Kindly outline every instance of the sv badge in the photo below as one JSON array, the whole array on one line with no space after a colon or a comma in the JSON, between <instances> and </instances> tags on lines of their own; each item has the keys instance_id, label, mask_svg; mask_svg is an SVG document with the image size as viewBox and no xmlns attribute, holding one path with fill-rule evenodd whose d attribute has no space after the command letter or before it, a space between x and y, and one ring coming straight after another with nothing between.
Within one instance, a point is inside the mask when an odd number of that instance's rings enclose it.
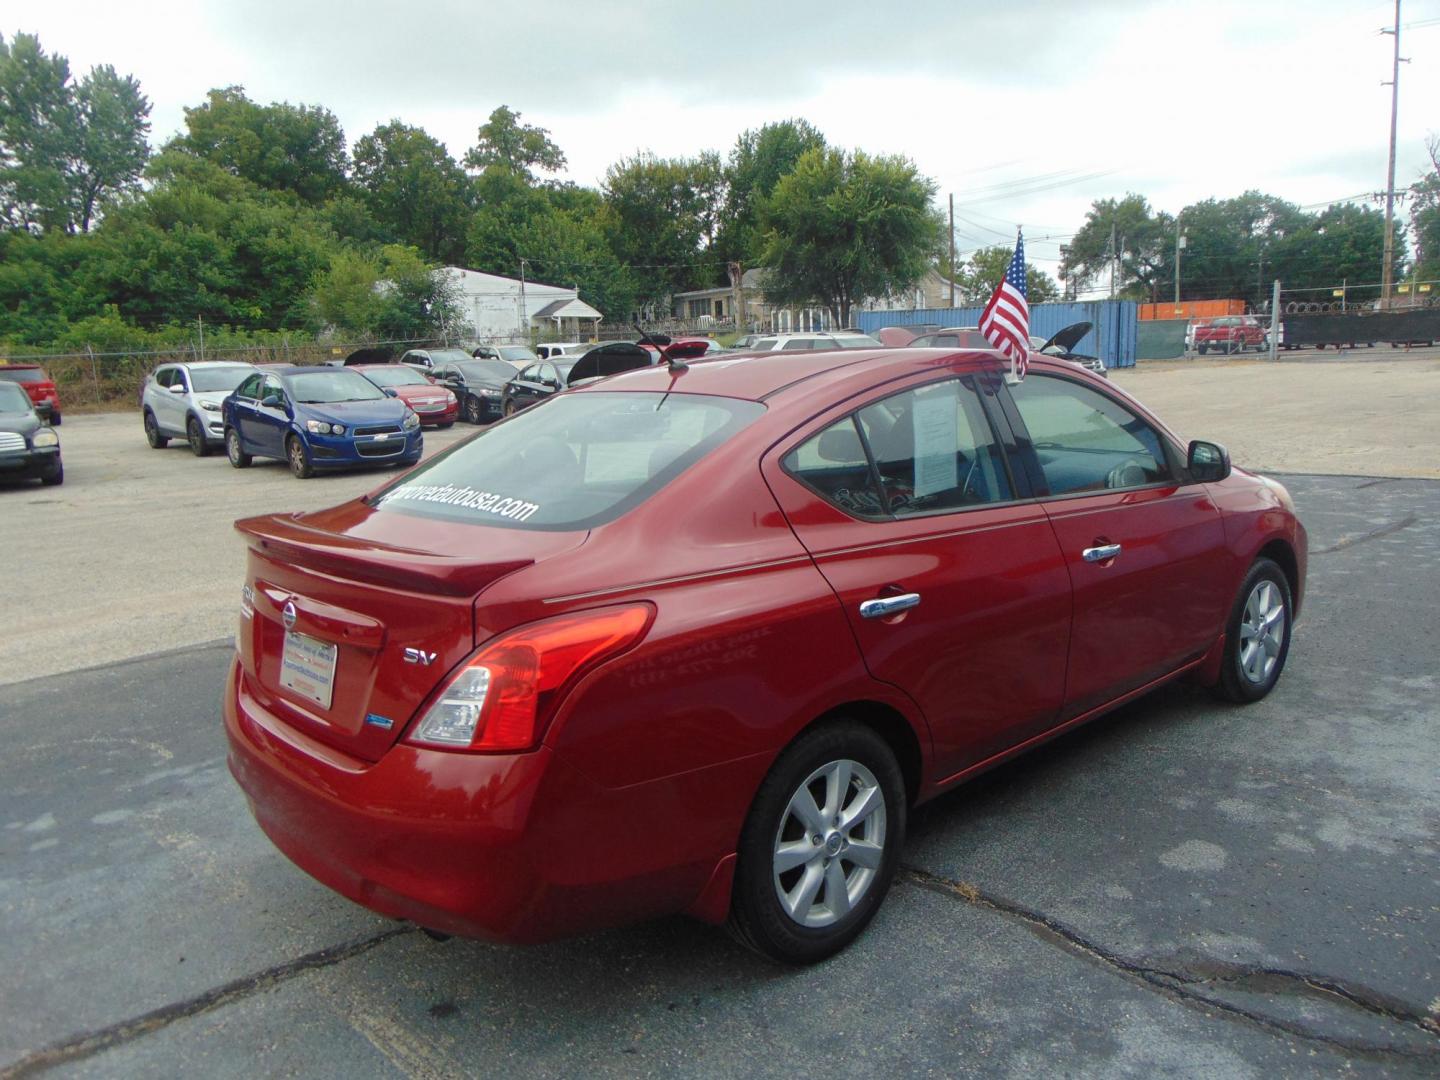
<instances>
[{"instance_id":1,"label":"sv badge","mask_svg":"<svg viewBox=\"0 0 1440 1080\"><path fill-rule=\"evenodd\" d=\"M403 659L405 663L418 664L424 666L430 666L438 656L437 652L430 652L406 646L403 650Z\"/></svg>"}]
</instances>

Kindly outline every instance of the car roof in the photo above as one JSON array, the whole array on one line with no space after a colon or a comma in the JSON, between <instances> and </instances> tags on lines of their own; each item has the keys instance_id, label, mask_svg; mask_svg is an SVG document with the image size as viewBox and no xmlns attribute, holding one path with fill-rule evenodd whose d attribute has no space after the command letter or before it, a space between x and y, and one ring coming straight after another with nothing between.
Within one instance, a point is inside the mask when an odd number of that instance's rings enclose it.
<instances>
[{"instance_id":1,"label":"car roof","mask_svg":"<svg viewBox=\"0 0 1440 1080\"><path fill-rule=\"evenodd\" d=\"M0 364L0 369L19 370L40 370L42 365L33 363L11 363Z\"/></svg>"},{"instance_id":2,"label":"car roof","mask_svg":"<svg viewBox=\"0 0 1440 1080\"><path fill-rule=\"evenodd\" d=\"M874 383L876 370L883 367L892 378L923 372L926 368L945 367L956 356L973 357L978 366L1002 367L1003 362L995 352L952 348L889 349L884 347L862 350L855 349L781 353L768 352L692 362L680 372L672 372L668 365L657 365L615 375L594 386L578 388L581 393L629 391L703 394L760 401L791 392L825 392L829 387L839 391L847 382ZM1057 371L1075 367L1058 361L1053 366ZM1048 366L1036 358L1031 367Z\"/></svg>"},{"instance_id":3,"label":"car roof","mask_svg":"<svg viewBox=\"0 0 1440 1080\"><path fill-rule=\"evenodd\" d=\"M252 367L256 366L247 361L177 361L170 364L163 364L159 366L181 366L191 369L208 369L242 367Z\"/></svg>"}]
</instances>

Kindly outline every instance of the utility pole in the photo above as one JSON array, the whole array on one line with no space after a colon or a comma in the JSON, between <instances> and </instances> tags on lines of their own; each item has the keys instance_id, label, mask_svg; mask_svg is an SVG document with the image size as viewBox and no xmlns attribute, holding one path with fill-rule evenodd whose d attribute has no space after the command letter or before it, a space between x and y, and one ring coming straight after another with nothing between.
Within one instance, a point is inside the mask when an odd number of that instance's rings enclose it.
<instances>
[{"instance_id":1,"label":"utility pole","mask_svg":"<svg viewBox=\"0 0 1440 1080\"><path fill-rule=\"evenodd\" d=\"M197 320L199 331L199 341L200 359L203 363L205 356L204 336L203 321L203 315L197 315Z\"/></svg>"},{"instance_id":2,"label":"utility pole","mask_svg":"<svg viewBox=\"0 0 1440 1080\"><path fill-rule=\"evenodd\" d=\"M1269 339L1269 359L1273 361L1277 359L1279 342L1279 318L1281 287L1280 279L1275 279L1273 286Z\"/></svg>"},{"instance_id":3,"label":"utility pole","mask_svg":"<svg viewBox=\"0 0 1440 1080\"><path fill-rule=\"evenodd\" d=\"M526 302L526 259L522 257L520 261L520 286L519 301L520 305L519 320L519 328L526 346L530 345L528 321L528 310Z\"/></svg>"},{"instance_id":4,"label":"utility pole","mask_svg":"<svg viewBox=\"0 0 1440 1080\"><path fill-rule=\"evenodd\" d=\"M1400 32L1401 0L1395 0L1395 17L1393 30L1384 30L1380 32L1393 34L1394 44L1392 79L1389 84L1392 89L1392 101L1385 213L1385 227L1383 255L1381 305L1383 310L1390 306L1393 284L1394 226L1395 173L1398 105L1398 75L1400 61Z\"/></svg>"},{"instance_id":5,"label":"utility pole","mask_svg":"<svg viewBox=\"0 0 1440 1080\"><path fill-rule=\"evenodd\" d=\"M1174 303L1178 306L1180 302L1181 258L1181 253L1186 246L1186 237L1182 232L1178 214L1176 220Z\"/></svg>"},{"instance_id":6,"label":"utility pole","mask_svg":"<svg viewBox=\"0 0 1440 1080\"><path fill-rule=\"evenodd\" d=\"M954 204L953 193L949 194L949 305L953 310L956 302L954 277L956 272L955 259L955 241Z\"/></svg>"},{"instance_id":7,"label":"utility pole","mask_svg":"<svg viewBox=\"0 0 1440 1080\"><path fill-rule=\"evenodd\" d=\"M1116 293L1116 265L1118 257L1116 242L1116 228L1113 222L1109 241L1110 255L1110 299L1114 301Z\"/></svg>"}]
</instances>

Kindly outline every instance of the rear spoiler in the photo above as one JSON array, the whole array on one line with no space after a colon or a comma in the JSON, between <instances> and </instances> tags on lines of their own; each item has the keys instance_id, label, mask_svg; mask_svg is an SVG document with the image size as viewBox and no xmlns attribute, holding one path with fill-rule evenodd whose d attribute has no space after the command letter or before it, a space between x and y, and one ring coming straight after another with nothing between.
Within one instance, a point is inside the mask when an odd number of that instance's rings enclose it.
<instances>
[{"instance_id":1,"label":"rear spoiler","mask_svg":"<svg viewBox=\"0 0 1440 1080\"><path fill-rule=\"evenodd\" d=\"M420 593L472 596L491 583L534 562L531 558L494 561L456 558L359 539L305 526L297 521L298 514L272 514L236 520L235 529L246 537L251 548L278 562L335 573L350 580L405 589Z\"/></svg>"}]
</instances>

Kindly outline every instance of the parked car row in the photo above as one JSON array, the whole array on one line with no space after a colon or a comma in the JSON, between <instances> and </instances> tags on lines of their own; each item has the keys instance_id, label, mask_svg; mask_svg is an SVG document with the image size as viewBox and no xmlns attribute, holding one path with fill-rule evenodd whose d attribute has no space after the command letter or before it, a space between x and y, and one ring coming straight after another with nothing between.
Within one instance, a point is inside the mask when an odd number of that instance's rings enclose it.
<instances>
[{"instance_id":1,"label":"parked car row","mask_svg":"<svg viewBox=\"0 0 1440 1080\"><path fill-rule=\"evenodd\" d=\"M247 468L256 456L285 460L296 477L305 478L320 470L389 464L411 465L420 459L423 423L448 428L459 414L455 395L405 365L362 365L353 367L265 365L219 362L164 364L148 376L141 390L142 425L150 447L161 450L174 438L184 438L195 455L203 457L222 445L233 467Z\"/></svg>"}]
</instances>

